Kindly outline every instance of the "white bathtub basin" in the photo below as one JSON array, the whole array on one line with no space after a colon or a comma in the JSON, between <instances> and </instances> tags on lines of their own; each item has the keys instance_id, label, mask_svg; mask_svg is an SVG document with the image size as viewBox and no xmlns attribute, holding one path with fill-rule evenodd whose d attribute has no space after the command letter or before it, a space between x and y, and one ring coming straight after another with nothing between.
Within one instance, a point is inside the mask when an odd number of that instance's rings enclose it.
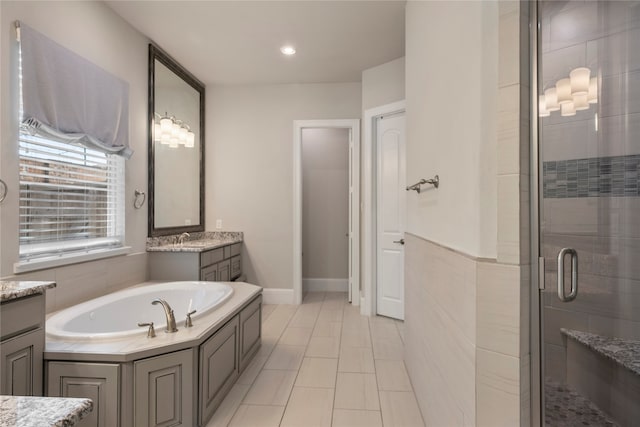
<instances>
[{"instance_id":1,"label":"white bathtub basin","mask_svg":"<svg viewBox=\"0 0 640 427\"><path fill-rule=\"evenodd\" d=\"M151 305L152 301L157 298L165 299L174 311L178 329L183 329L187 311L198 310L192 317L196 323L198 317L211 311L231 297L234 288L227 284L211 282L184 281L148 285L127 289L100 297L65 309L50 317L46 323L46 334L51 337L76 340L91 339L114 339L146 334L148 328L136 326L140 322L154 322L156 333L162 335L166 325L166 315L161 305Z\"/></svg>"}]
</instances>

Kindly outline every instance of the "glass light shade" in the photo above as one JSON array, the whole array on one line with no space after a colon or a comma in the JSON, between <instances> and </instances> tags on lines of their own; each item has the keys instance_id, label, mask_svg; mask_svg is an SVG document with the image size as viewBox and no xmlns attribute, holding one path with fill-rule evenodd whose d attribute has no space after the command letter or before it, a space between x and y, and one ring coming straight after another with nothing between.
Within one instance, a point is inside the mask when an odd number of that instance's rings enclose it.
<instances>
[{"instance_id":1,"label":"glass light shade","mask_svg":"<svg viewBox=\"0 0 640 427\"><path fill-rule=\"evenodd\" d=\"M154 128L153 132L154 142L158 142L161 141L161 137L162 133L161 131L161 127L159 123L154 123Z\"/></svg>"},{"instance_id":2,"label":"glass light shade","mask_svg":"<svg viewBox=\"0 0 640 427\"><path fill-rule=\"evenodd\" d=\"M177 148L178 146L178 139L173 137L171 137L169 145L170 148Z\"/></svg>"},{"instance_id":3,"label":"glass light shade","mask_svg":"<svg viewBox=\"0 0 640 427\"><path fill-rule=\"evenodd\" d=\"M594 77L590 79L590 81L589 88L587 97L588 103L593 104L598 102L598 90L597 77Z\"/></svg>"},{"instance_id":4,"label":"glass light shade","mask_svg":"<svg viewBox=\"0 0 640 427\"><path fill-rule=\"evenodd\" d=\"M550 116L550 112L546 109L546 105L545 96L540 94L539 99L539 116L542 117L546 117Z\"/></svg>"},{"instance_id":5,"label":"glass light shade","mask_svg":"<svg viewBox=\"0 0 640 427\"><path fill-rule=\"evenodd\" d=\"M569 78L565 78L559 80L556 84L557 102L561 105L572 102L573 99L571 93L571 82Z\"/></svg>"},{"instance_id":6,"label":"glass light shade","mask_svg":"<svg viewBox=\"0 0 640 427\"><path fill-rule=\"evenodd\" d=\"M588 93L590 81L590 69L583 67L573 69L570 73L571 93L573 96L578 95L585 95Z\"/></svg>"},{"instance_id":7,"label":"glass light shade","mask_svg":"<svg viewBox=\"0 0 640 427\"><path fill-rule=\"evenodd\" d=\"M589 109L590 105L589 105L587 97L588 96L585 92L585 94L578 94L573 96L573 104L575 108L576 111L585 110Z\"/></svg>"},{"instance_id":8,"label":"glass light shade","mask_svg":"<svg viewBox=\"0 0 640 427\"><path fill-rule=\"evenodd\" d=\"M576 114L576 110L574 105L573 102L569 102L561 104L561 116L565 117L569 116L573 116Z\"/></svg>"},{"instance_id":9,"label":"glass light shade","mask_svg":"<svg viewBox=\"0 0 640 427\"><path fill-rule=\"evenodd\" d=\"M163 116L160 120L160 127L162 132L170 132L173 122L169 117L165 116Z\"/></svg>"},{"instance_id":10,"label":"glass light shade","mask_svg":"<svg viewBox=\"0 0 640 427\"><path fill-rule=\"evenodd\" d=\"M188 130L186 140L185 147L189 148L193 148L195 145L195 135L193 132L189 131Z\"/></svg>"},{"instance_id":11,"label":"glass light shade","mask_svg":"<svg viewBox=\"0 0 640 427\"><path fill-rule=\"evenodd\" d=\"M186 142L187 134L187 130L185 127L181 127L179 133L179 142L184 145Z\"/></svg>"},{"instance_id":12,"label":"glass light shade","mask_svg":"<svg viewBox=\"0 0 640 427\"><path fill-rule=\"evenodd\" d=\"M551 112L560 110L560 107L557 101L557 95L556 88L552 87L545 90L545 95L544 93L545 101L546 111Z\"/></svg>"},{"instance_id":13,"label":"glass light shade","mask_svg":"<svg viewBox=\"0 0 640 427\"><path fill-rule=\"evenodd\" d=\"M180 130L180 126L176 123L175 122L172 124L171 131L171 137L174 138L178 139Z\"/></svg>"},{"instance_id":14,"label":"glass light shade","mask_svg":"<svg viewBox=\"0 0 640 427\"><path fill-rule=\"evenodd\" d=\"M170 133L164 132L162 132L160 136L160 142L165 145L169 145L170 143L171 136Z\"/></svg>"}]
</instances>

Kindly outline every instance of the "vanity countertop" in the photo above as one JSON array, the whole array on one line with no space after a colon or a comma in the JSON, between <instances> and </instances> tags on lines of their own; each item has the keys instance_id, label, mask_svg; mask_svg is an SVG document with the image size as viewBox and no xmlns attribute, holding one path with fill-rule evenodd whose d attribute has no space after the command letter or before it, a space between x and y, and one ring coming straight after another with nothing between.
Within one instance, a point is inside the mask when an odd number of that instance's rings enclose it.
<instances>
[{"instance_id":1,"label":"vanity countertop","mask_svg":"<svg viewBox=\"0 0 640 427\"><path fill-rule=\"evenodd\" d=\"M175 241L177 236L165 236L150 238L147 239L146 251L151 252L202 252L233 244L243 242L243 232L203 232L201 233L191 233L189 238L185 240L183 244L177 244Z\"/></svg>"},{"instance_id":2,"label":"vanity countertop","mask_svg":"<svg viewBox=\"0 0 640 427\"><path fill-rule=\"evenodd\" d=\"M52 288L56 287L56 283L52 281L0 281L0 302L5 302L32 295L44 293L46 289Z\"/></svg>"},{"instance_id":3,"label":"vanity countertop","mask_svg":"<svg viewBox=\"0 0 640 427\"><path fill-rule=\"evenodd\" d=\"M0 396L0 425L5 426L38 427L50 426L61 427L74 426L89 413L93 410L93 403L90 399L78 398L43 397L15 396Z\"/></svg>"}]
</instances>

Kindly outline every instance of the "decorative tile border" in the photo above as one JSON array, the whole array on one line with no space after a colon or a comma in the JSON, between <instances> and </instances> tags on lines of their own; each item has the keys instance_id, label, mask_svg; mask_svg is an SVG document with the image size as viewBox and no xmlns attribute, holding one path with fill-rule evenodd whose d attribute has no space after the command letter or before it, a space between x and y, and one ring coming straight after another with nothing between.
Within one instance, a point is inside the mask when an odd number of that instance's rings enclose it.
<instances>
[{"instance_id":1,"label":"decorative tile border","mask_svg":"<svg viewBox=\"0 0 640 427\"><path fill-rule=\"evenodd\" d=\"M543 162L543 198L572 198L595 197L635 197L640 196L640 154L623 156L605 157Z\"/></svg>"}]
</instances>

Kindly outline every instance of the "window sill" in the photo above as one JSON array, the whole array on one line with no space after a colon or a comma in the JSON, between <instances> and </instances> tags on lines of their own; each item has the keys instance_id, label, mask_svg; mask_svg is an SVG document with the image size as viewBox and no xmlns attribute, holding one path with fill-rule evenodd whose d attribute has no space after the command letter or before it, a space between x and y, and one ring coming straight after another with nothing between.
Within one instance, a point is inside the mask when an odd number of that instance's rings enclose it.
<instances>
[{"instance_id":1,"label":"window sill","mask_svg":"<svg viewBox=\"0 0 640 427\"><path fill-rule=\"evenodd\" d=\"M21 261L14 264L14 273L16 274L40 270L63 266L106 258L128 254L132 247L125 246L113 249L106 249L96 250L84 253L76 254L70 254L59 256L36 259L29 261Z\"/></svg>"}]
</instances>

